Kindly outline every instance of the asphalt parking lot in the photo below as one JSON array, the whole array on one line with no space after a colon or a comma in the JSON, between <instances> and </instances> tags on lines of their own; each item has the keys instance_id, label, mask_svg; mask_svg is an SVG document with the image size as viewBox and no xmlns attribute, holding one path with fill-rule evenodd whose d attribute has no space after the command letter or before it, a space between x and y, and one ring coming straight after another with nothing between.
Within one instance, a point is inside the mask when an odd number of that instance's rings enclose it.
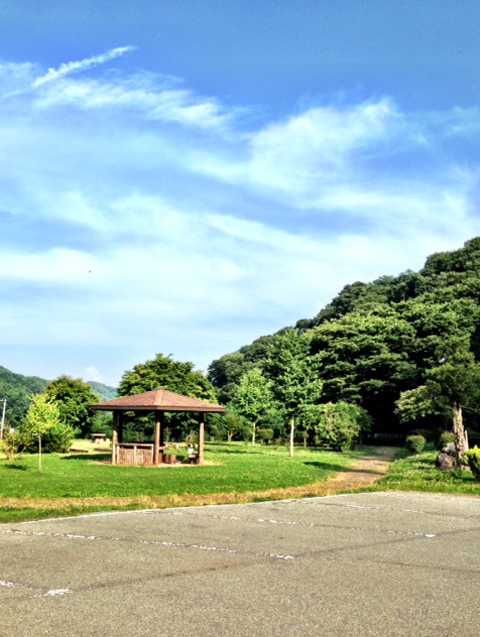
<instances>
[{"instance_id":1,"label":"asphalt parking lot","mask_svg":"<svg viewBox=\"0 0 480 637\"><path fill-rule=\"evenodd\" d=\"M0 635L10 636L171 635L308 635L423 636L480 635L478 603L480 592L480 498L388 492L241 505L104 514L36 522L0 525Z\"/></svg>"}]
</instances>

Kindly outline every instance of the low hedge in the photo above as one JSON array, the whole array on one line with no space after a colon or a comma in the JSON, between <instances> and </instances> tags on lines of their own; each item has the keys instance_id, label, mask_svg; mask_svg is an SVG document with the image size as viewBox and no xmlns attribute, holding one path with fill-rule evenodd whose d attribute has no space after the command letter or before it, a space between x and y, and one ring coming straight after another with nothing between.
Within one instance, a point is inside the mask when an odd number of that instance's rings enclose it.
<instances>
[{"instance_id":1,"label":"low hedge","mask_svg":"<svg viewBox=\"0 0 480 637\"><path fill-rule=\"evenodd\" d=\"M406 446L409 451L416 454L420 453L425 449L426 440L423 435L411 435L406 437Z\"/></svg>"}]
</instances>

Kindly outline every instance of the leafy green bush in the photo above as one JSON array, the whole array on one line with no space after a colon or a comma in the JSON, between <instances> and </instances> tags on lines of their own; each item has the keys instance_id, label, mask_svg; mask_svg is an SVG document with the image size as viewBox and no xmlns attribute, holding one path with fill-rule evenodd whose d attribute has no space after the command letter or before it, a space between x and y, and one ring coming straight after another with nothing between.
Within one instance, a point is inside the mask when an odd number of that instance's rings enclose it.
<instances>
[{"instance_id":1,"label":"leafy green bush","mask_svg":"<svg viewBox=\"0 0 480 637\"><path fill-rule=\"evenodd\" d=\"M406 439L406 446L409 451L416 454L422 452L425 447L426 441L425 437L421 435L409 435Z\"/></svg>"},{"instance_id":2,"label":"leafy green bush","mask_svg":"<svg viewBox=\"0 0 480 637\"><path fill-rule=\"evenodd\" d=\"M249 438L251 431L251 426L248 420L231 408L229 408L226 412L224 417L220 419L225 429L225 436L228 441L237 440L246 440Z\"/></svg>"},{"instance_id":3,"label":"leafy green bush","mask_svg":"<svg viewBox=\"0 0 480 637\"><path fill-rule=\"evenodd\" d=\"M465 457L472 472L476 480L480 480L480 449L476 446L466 452Z\"/></svg>"},{"instance_id":4,"label":"leafy green bush","mask_svg":"<svg viewBox=\"0 0 480 637\"><path fill-rule=\"evenodd\" d=\"M262 442L266 444L268 444L273 440L274 434L273 429L271 428L258 428L257 431L257 438Z\"/></svg>"},{"instance_id":5,"label":"leafy green bush","mask_svg":"<svg viewBox=\"0 0 480 637\"><path fill-rule=\"evenodd\" d=\"M315 435L315 443L321 446L326 446L336 450L344 451L352 448L355 442L359 440L362 435L371 429L371 419L368 413L362 408L356 405L344 402L338 402L311 406L306 412L304 418L304 424L314 429Z\"/></svg>"},{"instance_id":6,"label":"leafy green bush","mask_svg":"<svg viewBox=\"0 0 480 637\"><path fill-rule=\"evenodd\" d=\"M419 435L425 438L427 442L431 442L435 443L438 436L438 432L433 428L429 429L425 428L416 428L408 430L408 435Z\"/></svg>"},{"instance_id":7,"label":"leafy green bush","mask_svg":"<svg viewBox=\"0 0 480 637\"><path fill-rule=\"evenodd\" d=\"M10 429L5 432L3 442L3 450L6 456L7 460L14 460L20 449L21 445L20 435L11 429Z\"/></svg>"},{"instance_id":8,"label":"leafy green bush","mask_svg":"<svg viewBox=\"0 0 480 637\"><path fill-rule=\"evenodd\" d=\"M112 426L113 422L112 415L106 412L97 412L93 421L91 429L91 433L101 433L105 434L110 439L112 435Z\"/></svg>"},{"instance_id":9,"label":"leafy green bush","mask_svg":"<svg viewBox=\"0 0 480 637\"><path fill-rule=\"evenodd\" d=\"M439 450L443 449L446 445L450 443L455 442L455 435L450 431L443 431L438 437L436 446L438 450Z\"/></svg>"},{"instance_id":10,"label":"leafy green bush","mask_svg":"<svg viewBox=\"0 0 480 637\"><path fill-rule=\"evenodd\" d=\"M58 423L47 431L42 437L42 451L46 453L67 453L70 449L74 436L74 432L72 428L62 423ZM20 429L19 435L22 448L28 452L36 453L38 449L38 441L36 437L31 435L28 431Z\"/></svg>"}]
</instances>

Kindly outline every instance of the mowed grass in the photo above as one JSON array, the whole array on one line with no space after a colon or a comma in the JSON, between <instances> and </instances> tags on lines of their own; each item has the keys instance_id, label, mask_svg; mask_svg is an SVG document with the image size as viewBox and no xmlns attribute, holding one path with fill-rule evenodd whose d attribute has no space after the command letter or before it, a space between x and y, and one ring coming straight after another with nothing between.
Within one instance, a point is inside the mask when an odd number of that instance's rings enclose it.
<instances>
[{"instance_id":1,"label":"mowed grass","mask_svg":"<svg viewBox=\"0 0 480 637\"><path fill-rule=\"evenodd\" d=\"M372 486L368 490L396 490L419 491L480 495L480 482L476 481L469 470L458 470L451 472L440 471L435 465L435 460L438 452L428 451L417 455L411 455L397 459L391 466L387 475Z\"/></svg>"},{"instance_id":2,"label":"mowed grass","mask_svg":"<svg viewBox=\"0 0 480 637\"><path fill-rule=\"evenodd\" d=\"M38 472L36 455L24 455L13 461L0 460L0 498L74 498L107 497L155 496L174 494L201 494L254 491L274 488L299 486L323 480L333 473L348 467L356 454L343 454L325 451L297 449L294 458L289 458L285 447L252 447L242 443L206 445L206 466L166 466L161 468L117 467L102 463L109 456L95 455L72 455L44 454L43 459L43 473Z\"/></svg>"}]
</instances>

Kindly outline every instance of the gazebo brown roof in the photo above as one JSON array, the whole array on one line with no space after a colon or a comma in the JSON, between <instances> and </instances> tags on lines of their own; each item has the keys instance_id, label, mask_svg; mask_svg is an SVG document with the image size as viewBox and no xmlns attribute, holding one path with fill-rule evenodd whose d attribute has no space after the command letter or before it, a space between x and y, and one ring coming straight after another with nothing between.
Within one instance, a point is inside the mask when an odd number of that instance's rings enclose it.
<instances>
[{"instance_id":1,"label":"gazebo brown roof","mask_svg":"<svg viewBox=\"0 0 480 637\"><path fill-rule=\"evenodd\" d=\"M178 412L215 413L223 413L225 410L223 406L198 399L181 395L166 389L161 388L159 389L129 396L124 396L104 402L92 405L92 410L107 411L145 411Z\"/></svg>"},{"instance_id":2,"label":"gazebo brown roof","mask_svg":"<svg viewBox=\"0 0 480 637\"><path fill-rule=\"evenodd\" d=\"M163 440L164 436L164 412L194 412L200 414L199 427L197 463L202 465L204 461L204 445L205 413L222 413L226 410L223 406L195 398L184 396L163 388L133 395L121 397L92 405L91 409L95 411L113 411L112 450L112 464L161 464L165 447ZM150 444L123 443L123 420L125 412L155 412L154 443Z\"/></svg>"}]
</instances>

